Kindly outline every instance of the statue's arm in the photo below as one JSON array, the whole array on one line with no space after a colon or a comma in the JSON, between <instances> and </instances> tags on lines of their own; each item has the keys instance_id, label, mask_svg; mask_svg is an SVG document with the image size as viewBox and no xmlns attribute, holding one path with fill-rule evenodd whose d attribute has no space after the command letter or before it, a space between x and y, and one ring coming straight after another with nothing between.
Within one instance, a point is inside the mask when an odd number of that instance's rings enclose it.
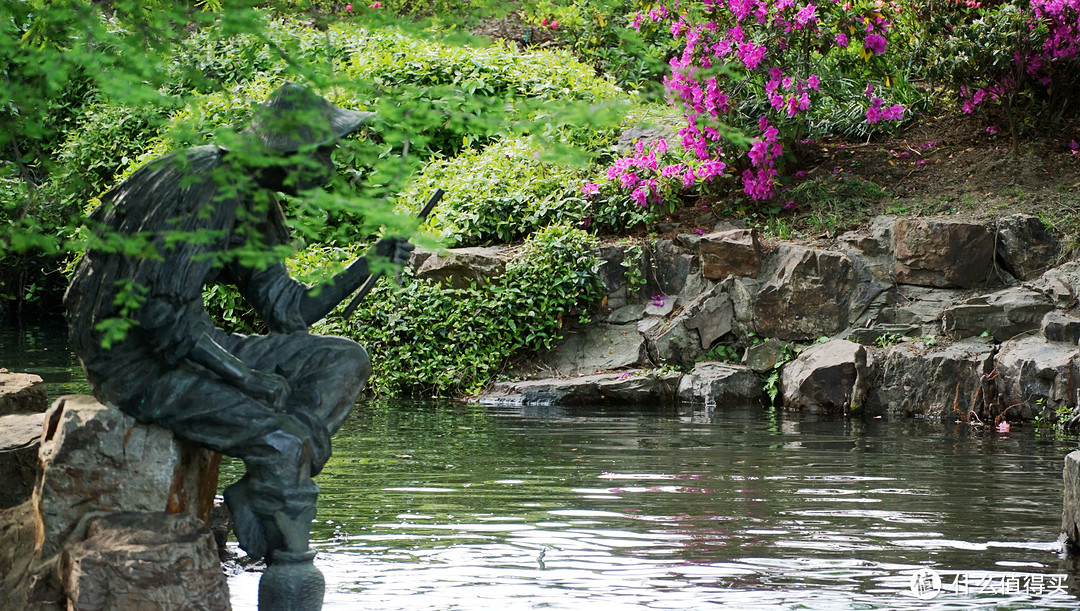
<instances>
[{"instance_id":1,"label":"statue's arm","mask_svg":"<svg viewBox=\"0 0 1080 611\"><path fill-rule=\"evenodd\" d=\"M308 326L326 316L330 311L362 285L370 275L370 266L366 257L360 257L329 281L311 288L302 296L300 304L300 315Z\"/></svg>"},{"instance_id":2,"label":"statue's arm","mask_svg":"<svg viewBox=\"0 0 1080 611\"><path fill-rule=\"evenodd\" d=\"M280 410L284 408L285 401L289 393L287 382L282 376L249 368L239 359L214 341L207 333L200 336L192 349L188 354L188 359L202 366L216 374L229 384L251 396L264 401L269 405Z\"/></svg>"},{"instance_id":3,"label":"statue's arm","mask_svg":"<svg viewBox=\"0 0 1080 611\"><path fill-rule=\"evenodd\" d=\"M329 281L308 290L300 300L300 314L308 326L324 317L335 307L355 291L368 279L371 269L367 256L358 259ZM414 247L406 238L385 238L378 241L373 248L375 256L389 259L394 265L403 265L407 263Z\"/></svg>"}]
</instances>

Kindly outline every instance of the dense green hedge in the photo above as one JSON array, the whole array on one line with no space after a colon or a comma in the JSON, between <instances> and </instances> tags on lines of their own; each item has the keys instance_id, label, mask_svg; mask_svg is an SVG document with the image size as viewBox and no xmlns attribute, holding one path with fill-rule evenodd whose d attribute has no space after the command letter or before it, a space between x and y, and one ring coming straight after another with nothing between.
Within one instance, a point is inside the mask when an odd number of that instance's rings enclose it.
<instances>
[{"instance_id":1,"label":"dense green hedge","mask_svg":"<svg viewBox=\"0 0 1080 611\"><path fill-rule=\"evenodd\" d=\"M590 312L598 303L600 292L595 238L580 230L553 224L531 235L512 257L502 277L462 289L418 279L406 271L398 288L388 279L382 279L349 321L340 320L340 308L313 330L350 335L365 345L371 356L374 370L370 387L377 394L402 396L453 396L477 392L505 367L510 357L520 350L537 350L551 347L557 339L565 317Z\"/></svg>"}]
</instances>

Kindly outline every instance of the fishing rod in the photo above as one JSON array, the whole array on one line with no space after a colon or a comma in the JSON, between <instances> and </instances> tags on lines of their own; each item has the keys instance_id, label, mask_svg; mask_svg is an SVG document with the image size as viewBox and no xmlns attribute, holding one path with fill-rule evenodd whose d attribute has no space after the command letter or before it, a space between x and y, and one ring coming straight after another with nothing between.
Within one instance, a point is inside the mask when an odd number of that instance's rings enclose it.
<instances>
[{"instance_id":1,"label":"fishing rod","mask_svg":"<svg viewBox=\"0 0 1080 611\"><path fill-rule=\"evenodd\" d=\"M373 289L375 284L384 273L381 271L374 274L370 274L364 283L350 302L343 311L342 317L346 319L350 318L354 311L365 296ZM444 193L443 189L437 188L418 215L418 220L422 223L438 203L442 197Z\"/></svg>"}]
</instances>

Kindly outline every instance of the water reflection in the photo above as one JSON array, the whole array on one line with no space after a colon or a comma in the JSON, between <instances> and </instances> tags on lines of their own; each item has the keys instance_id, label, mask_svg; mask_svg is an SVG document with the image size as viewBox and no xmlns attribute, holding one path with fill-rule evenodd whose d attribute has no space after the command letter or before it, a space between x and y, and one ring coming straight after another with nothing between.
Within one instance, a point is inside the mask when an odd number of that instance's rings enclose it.
<instances>
[{"instance_id":1,"label":"water reflection","mask_svg":"<svg viewBox=\"0 0 1080 611\"><path fill-rule=\"evenodd\" d=\"M41 376L46 385L50 400L66 394L89 394L89 389L77 358L72 354L67 342L67 331L62 319L43 323L24 324L18 321L0 321L0 367L13 372L30 372Z\"/></svg>"},{"instance_id":2,"label":"water reflection","mask_svg":"<svg viewBox=\"0 0 1080 611\"><path fill-rule=\"evenodd\" d=\"M1068 448L1018 428L1008 435L990 435L921 422L831 422L754 409L634 412L483 407L418 403L368 405L357 411L336 440L336 454L322 476L319 520L314 532L328 584L327 607L342 609L579 609L584 607L685 609L714 608L928 608L908 590L912 573L920 567L1000 576L1079 574L1057 551L1061 496L1061 458ZM1076 594L1034 597L1025 592L942 593L931 603L952 608L1016 607L1076 608ZM253 609L258 575L242 573L231 578L235 607Z\"/></svg>"}]
</instances>

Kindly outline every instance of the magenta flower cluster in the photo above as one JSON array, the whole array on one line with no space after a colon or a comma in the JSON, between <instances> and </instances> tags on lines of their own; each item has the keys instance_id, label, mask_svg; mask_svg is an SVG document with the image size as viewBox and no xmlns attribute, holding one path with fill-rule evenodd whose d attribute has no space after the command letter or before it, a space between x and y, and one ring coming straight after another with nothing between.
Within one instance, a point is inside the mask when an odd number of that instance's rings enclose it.
<instances>
[{"instance_id":1,"label":"magenta flower cluster","mask_svg":"<svg viewBox=\"0 0 1080 611\"><path fill-rule=\"evenodd\" d=\"M716 159L705 159L695 167L682 163L670 163L669 146L666 140L661 138L647 144L641 140L636 143L633 154L619 158L607 168L605 176L607 183L616 186L617 190L630 193L631 200L643 207L662 203L665 185L672 184L687 190L700 182L708 182L723 175L727 165ZM602 188L600 183L590 182L582 185L582 193L587 197L599 196Z\"/></svg>"},{"instance_id":2,"label":"magenta flower cluster","mask_svg":"<svg viewBox=\"0 0 1080 611\"><path fill-rule=\"evenodd\" d=\"M866 112L866 120L868 124L875 124L883 121L897 121L902 119L905 109L902 105L898 104L883 108L884 100L881 98L873 95L873 85L868 85L865 93L871 100L870 106Z\"/></svg>"},{"instance_id":3,"label":"magenta flower cluster","mask_svg":"<svg viewBox=\"0 0 1080 611\"><path fill-rule=\"evenodd\" d=\"M846 48L854 39L861 40L865 57L886 52L889 27L884 2L861 10L839 0L818 4L811 0L703 0L699 19L676 4L633 14L630 26L638 29L645 23L669 22L670 31L682 48L670 61L671 69L664 81L670 102L682 112L685 122L679 131L682 146L704 164L712 160L743 167L740 176L744 192L754 199L768 199L777 193L779 162L785 152L784 139L798 131L798 118L811 108L823 85L822 78L791 58L798 57L805 45L827 54L829 48ZM731 115L746 95L759 96L768 104L769 112L758 119L759 132L742 158L725 139L720 126L732 123ZM899 105L885 105L883 98L871 96L866 121L871 124L903 119L904 108ZM728 66L742 71L745 76L735 78L717 68ZM636 200L649 196L648 192L635 195Z\"/></svg>"}]
</instances>

